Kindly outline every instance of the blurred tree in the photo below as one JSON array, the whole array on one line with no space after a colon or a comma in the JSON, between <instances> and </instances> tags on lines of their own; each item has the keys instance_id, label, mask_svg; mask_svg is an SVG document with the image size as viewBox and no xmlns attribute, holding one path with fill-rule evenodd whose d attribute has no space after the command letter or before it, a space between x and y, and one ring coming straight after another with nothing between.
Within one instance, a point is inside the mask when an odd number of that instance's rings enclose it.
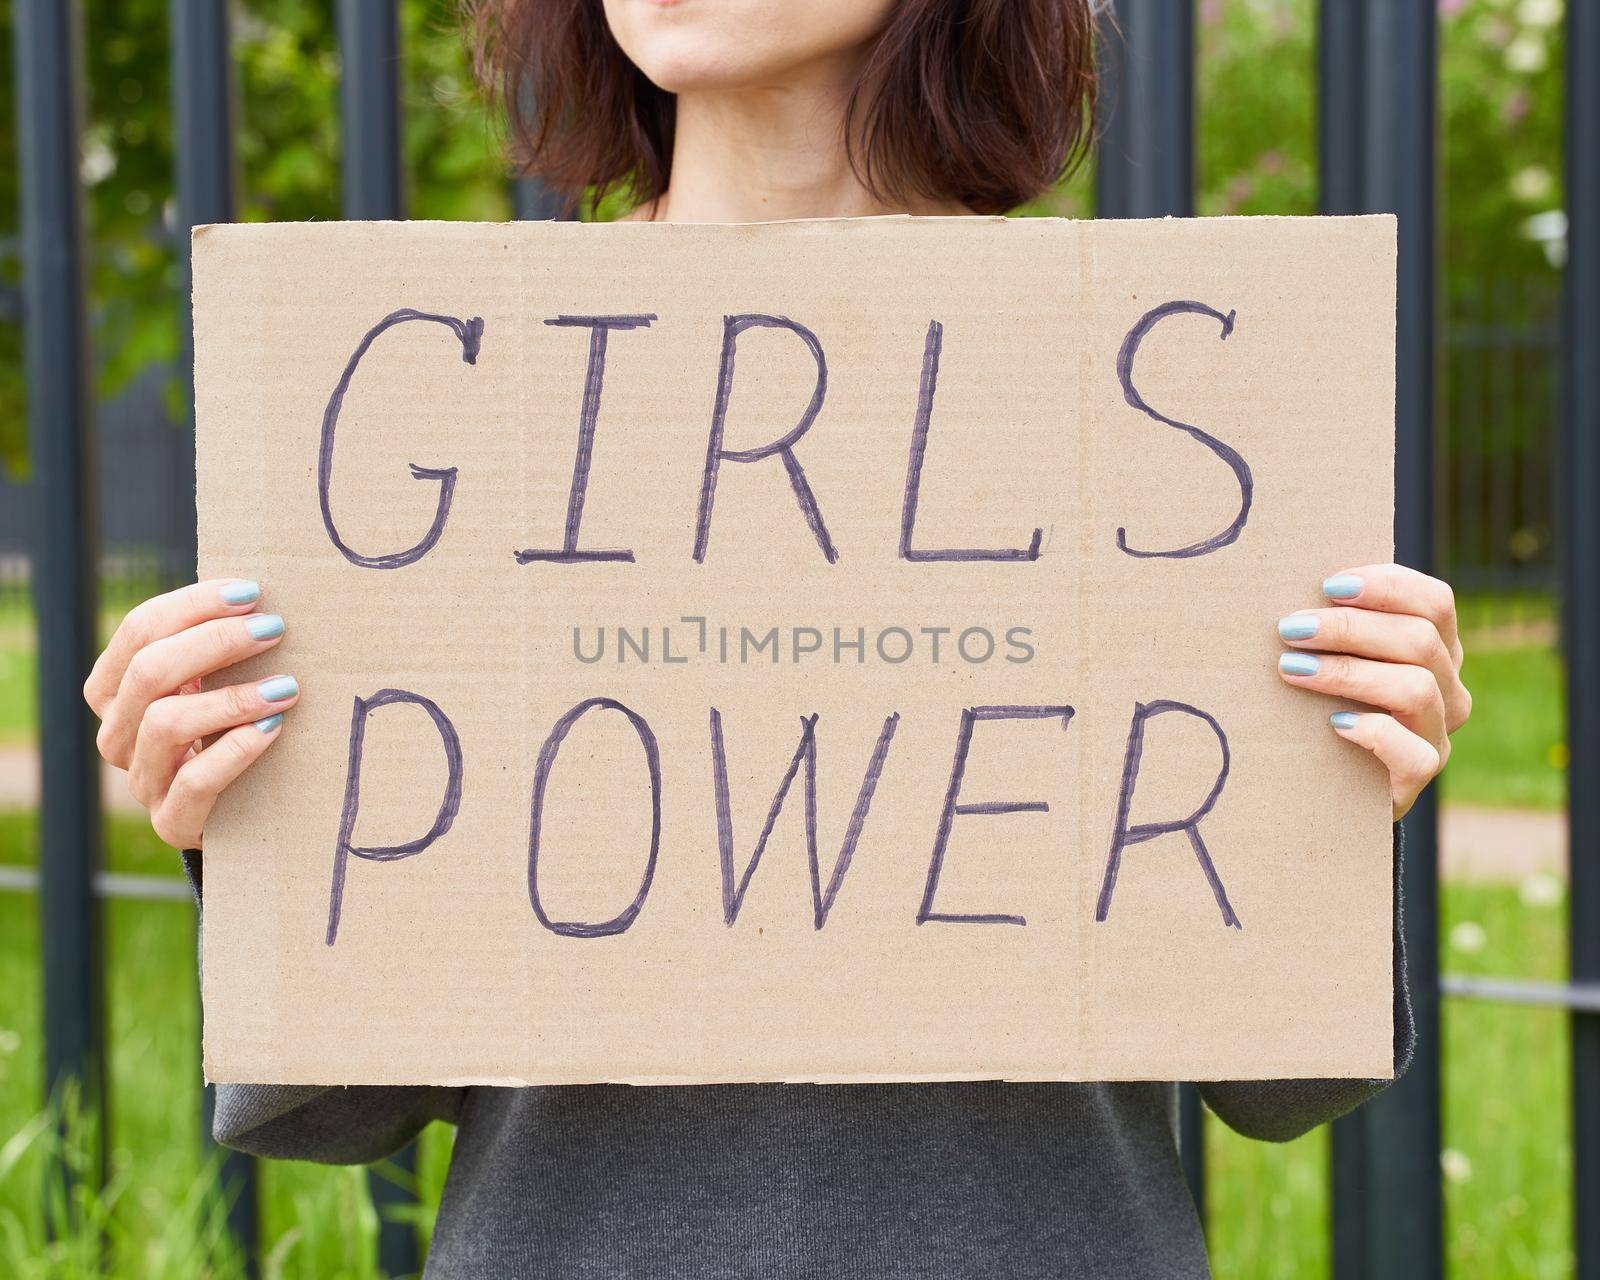
<instances>
[{"instance_id":1,"label":"blurred tree","mask_svg":"<svg viewBox=\"0 0 1600 1280\"><path fill-rule=\"evenodd\" d=\"M84 52L88 90L82 161L91 265L89 286L101 393L112 394L151 362L171 362L178 354L168 0L86 0ZM246 220L336 219L339 212L338 60L333 5L326 0L236 0L233 11L241 217ZM406 55L402 88L410 217L499 220L510 216L509 196L494 132L475 97L452 0L403 0L402 39ZM0 463L20 472L26 459L19 326L0 313ZM5 87L0 96L0 248L13 250L17 229L17 161L10 53L10 5L0 6L0 41ZM0 258L0 291L18 275L15 251Z\"/></svg>"},{"instance_id":2,"label":"blurred tree","mask_svg":"<svg viewBox=\"0 0 1600 1280\"><path fill-rule=\"evenodd\" d=\"M1559 254L1562 0L1440 0L1441 197L1447 288L1478 277L1548 273ZM89 88L83 163L92 254L91 303L103 391L112 392L151 361L169 361L177 355L167 0L84 0ZM1310 0L1197 0L1199 51L1198 211L1202 213L1310 213L1316 208L1314 1ZM339 195L338 60L331 0L234 0L242 218L285 220L337 218ZM402 0L405 73L403 97L411 217L500 219L510 215L497 135L474 96L452 0ZM17 184L9 6L0 6L0 251L15 245ZM0 314L0 465L24 466L23 394L18 326ZM1029 211L1084 215L1091 186L1086 173ZM15 252L0 252L0 294L17 275Z\"/></svg>"},{"instance_id":3,"label":"blurred tree","mask_svg":"<svg viewBox=\"0 0 1600 1280\"><path fill-rule=\"evenodd\" d=\"M1203 216L1242 214L1312 214L1317 209L1315 0L1197 0L1197 67L1196 212Z\"/></svg>"},{"instance_id":4,"label":"blurred tree","mask_svg":"<svg viewBox=\"0 0 1600 1280\"><path fill-rule=\"evenodd\" d=\"M1563 0L1440 0L1441 36L1440 92L1444 124L1440 152L1444 253L1450 288L1457 293L1474 281L1548 276L1563 263L1565 246L1562 175L1565 47Z\"/></svg>"},{"instance_id":5,"label":"blurred tree","mask_svg":"<svg viewBox=\"0 0 1600 1280\"><path fill-rule=\"evenodd\" d=\"M1560 262L1563 28L1564 0L1439 0L1439 206L1446 287L1456 291L1485 278L1548 275ZM1197 0L1198 80L1197 211L1204 215L1314 212L1317 206L1315 0Z\"/></svg>"}]
</instances>

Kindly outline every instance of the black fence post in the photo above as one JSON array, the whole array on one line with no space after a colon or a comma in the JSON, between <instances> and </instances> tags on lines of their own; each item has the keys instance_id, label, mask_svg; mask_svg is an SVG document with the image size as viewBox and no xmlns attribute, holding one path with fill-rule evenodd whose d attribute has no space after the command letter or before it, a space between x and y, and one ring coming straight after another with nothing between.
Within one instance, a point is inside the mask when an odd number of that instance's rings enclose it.
<instances>
[{"instance_id":1,"label":"black fence post","mask_svg":"<svg viewBox=\"0 0 1600 1280\"><path fill-rule=\"evenodd\" d=\"M1151 218L1194 214L1194 37L1192 5L1155 0L1116 0L1111 9L1115 24L1101 23L1096 53L1101 81L1095 177L1095 214L1103 218ZM1197 1089L1186 1083L1179 1085L1177 1116L1180 1160L1201 1221L1205 1223L1204 1110Z\"/></svg>"},{"instance_id":2,"label":"black fence post","mask_svg":"<svg viewBox=\"0 0 1600 1280\"><path fill-rule=\"evenodd\" d=\"M339 0L337 14L341 67L343 217L354 220L397 220L405 217L400 90L402 65L397 0ZM369 1170L368 1187L380 1220L378 1248L380 1269L388 1276L410 1276L420 1271L420 1253L415 1225L407 1215L415 1196L402 1183L415 1174L416 1154L414 1143L392 1157L393 1178Z\"/></svg>"},{"instance_id":3,"label":"black fence post","mask_svg":"<svg viewBox=\"0 0 1600 1280\"><path fill-rule=\"evenodd\" d=\"M184 541L178 550L183 578L195 576L194 450L193 343L190 288L190 231L195 226L233 221L236 215L235 176L232 140L235 117L228 0L171 0L169 11L178 217L175 232L180 269L180 371L187 407L185 470L179 489L186 507L175 520ZM259 1225L257 1169L254 1159L238 1151L220 1150L219 1173L231 1231L252 1277L258 1273ZM202 1085L202 1141L214 1151L211 1137L215 1106L215 1087Z\"/></svg>"},{"instance_id":4,"label":"black fence post","mask_svg":"<svg viewBox=\"0 0 1600 1280\"><path fill-rule=\"evenodd\" d=\"M100 1155L104 1150L108 1113L104 1071L104 1013L101 909L91 883L101 859L103 834L94 730L81 690L97 645L97 533L80 183L81 14L78 3L64 0L15 0L13 44L21 176L21 224L23 247L23 318L35 508L32 578L38 637L39 739L42 770L40 869L44 992L45 1084L53 1095L70 1081L79 1081L85 1102L98 1108Z\"/></svg>"},{"instance_id":5,"label":"black fence post","mask_svg":"<svg viewBox=\"0 0 1600 1280\"><path fill-rule=\"evenodd\" d=\"M1117 0L1109 7L1117 22L1101 26L1098 49L1101 84L1101 116L1096 163L1096 217L1146 218L1193 215L1194 123L1194 38L1192 5L1161 0Z\"/></svg>"},{"instance_id":6,"label":"black fence post","mask_svg":"<svg viewBox=\"0 0 1600 1280\"><path fill-rule=\"evenodd\" d=\"M343 217L354 220L384 220L404 218L400 93L401 57L397 0L339 0L337 13L341 68Z\"/></svg>"},{"instance_id":7,"label":"black fence post","mask_svg":"<svg viewBox=\"0 0 1600 1280\"><path fill-rule=\"evenodd\" d=\"M1398 216L1399 252L1396 351L1396 558L1426 572L1433 563L1433 463L1435 271L1434 185L1436 40L1434 0L1322 0L1319 12L1319 134L1323 213L1393 212ZM1442 1194L1440 1180L1440 1080L1436 804L1430 789L1405 819L1405 943L1417 1035L1416 1053L1405 1078L1352 1115L1334 1123L1332 1150L1334 1274L1340 1280L1429 1280L1443 1275Z\"/></svg>"},{"instance_id":8,"label":"black fence post","mask_svg":"<svg viewBox=\"0 0 1600 1280\"><path fill-rule=\"evenodd\" d=\"M565 198L547 187L536 178L520 178L513 181L512 188L514 217L518 220L569 220L573 212Z\"/></svg>"},{"instance_id":9,"label":"black fence post","mask_svg":"<svg viewBox=\"0 0 1600 1280\"><path fill-rule=\"evenodd\" d=\"M1320 0L1318 7L1317 49L1318 67L1317 151L1319 184L1319 213L1346 214L1365 212L1367 159L1365 154L1367 123L1367 97L1363 88L1366 51L1367 0Z\"/></svg>"},{"instance_id":10,"label":"black fence post","mask_svg":"<svg viewBox=\"0 0 1600 1280\"><path fill-rule=\"evenodd\" d=\"M1570 854L1570 957L1573 982L1600 982L1600 796L1591 782L1600 772L1600 684L1593 659L1600 650L1600 365L1600 227L1600 147L1593 132L1600 117L1600 9L1582 0L1568 0L1567 15L1566 133L1568 242L1564 300L1565 521L1566 577L1563 630L1567 658ZM1600 1280L1600 1014L1592 1011L1572 1014L1572 1073L1576 1274L1579 1280Z\"/></svg>"},{"instance_id":11,"label":"black fence post","mask_svg":"<svg viewBox=\"0 0 1600 1280\"><path fill-rule=\"evenodd\" d=\"M190 230L197 225L232 221L236 217L235 183L232 141L234 109L227 0L170 0L169 12L178 217L175 236L180 269L180 347L189 429L193 432L193 357L190 300ZM195 570L192 446L187 481L182 489L187 508L180 523L189 541L179 552L185 561L180 567L186 577Z\"/></svg>"}]
</instances>

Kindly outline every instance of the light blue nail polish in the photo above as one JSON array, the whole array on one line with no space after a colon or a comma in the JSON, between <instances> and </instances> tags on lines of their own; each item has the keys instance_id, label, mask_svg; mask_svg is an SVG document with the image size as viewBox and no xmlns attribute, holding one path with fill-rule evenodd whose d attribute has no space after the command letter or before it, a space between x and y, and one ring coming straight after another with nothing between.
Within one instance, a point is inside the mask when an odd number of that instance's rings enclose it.
<instances>
[{"instance_id":1,"label":"light blue nail polish","mask_svg":"<svg viewBox=\"0 0 1600 1280\"><path fill-rule=\"evenodd\" d=\"M1319 626L1319 621L1314 615L1291 615L1279 620L1278 627L1280 637L1286 640L1304 640L1316 636Z\"/></svg>"},{"instance_id":2,"label":"light blue nail polish","mask_svg":"<svg viewBox=\"0 0 1600 1280\"><path fill-rule=\"evenodd\" d=\"M1314 676L1320 668L1320 661L1315 655L1295 652L1281 654L1279 662L1280 669L1283 673L1294 676Z\"/></svg>"},{"instance_id":3,"label":"light blue nail polish","mask_svg":"<svg viewBox=\"0 0 1600 1280\"><path fill-rule=\"evenodd\" d=\"M1325 596L1332 599L1350 599L1360 594L1364 585L1363 580L1358 576L1350 574L1340 574L1327 578L1321 586Z\"/></svg>"},{"instance_id":4,"label":"light blue nail polish","mask_svg":"<svg viewBox=\"0 0 1600 1280\"><path fill-rule=\"evenodd\" d=\"M280 712L268 716L254 722L254 726L263 734L269 734L279 727L284 722L284 714Z\"/></svg>"},{"instance_id":5,"label":"light blue nail polish","mask_svg":"<svg viewBox=\"0 0 1600 1280\"><path fill-rule=\"evenodd\" d=\"M258 641L276 638L284 633L284 622L281 616L274 614L252 615L245 619L245 626L251 638Z\"/></svg>"},{"instance_id":6,"label":"light blue nail polish","mask_svg":"<svg viewBox=\"0 0 1600 1280\"><path fill-rule=\"evenodd\" d=\"M259 599L261 593L259 584L252 580L237 580L224 584L219 591L220 599L227 605L239 605L251 603Z\"/></svg>"},{"instance_id":7,"label":"light blue nail polish","mask_svg":"<svg viewBox=\"0 0 1600 1280\"><path fill-rule=\"evenodd\" d=\"M258 691L263 700L273 702L286 700L294 696L298 691L297 680L291 676L277 676L264 681L258 686Z\"/></svg>"},{"instance_id":8,"label":"light blue nail polish","mask_svg":"<svg viewBox=\"0 0 1600 1280\"><path fill-rule=\"evenodd\" d=\"M1350 711L1340 711L1333 713L1330 717L1330 722L1335 729L1346 731L1355 728L1358 718L1358 714Z\"/></svg>"}]
</instances>

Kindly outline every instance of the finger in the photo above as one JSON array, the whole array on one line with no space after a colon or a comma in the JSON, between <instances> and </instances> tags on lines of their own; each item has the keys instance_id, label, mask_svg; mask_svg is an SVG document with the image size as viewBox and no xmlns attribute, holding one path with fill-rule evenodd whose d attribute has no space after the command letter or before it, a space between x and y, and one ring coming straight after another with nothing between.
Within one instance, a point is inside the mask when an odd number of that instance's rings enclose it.
<instances>
[{"instance_id":1,"label":"finger","mask_svg":"<svg viewBox=\"0 0 1600 1280\"><path fill-rule=\"evenodd\" d=\"M141 648L128 663L117 694L103 712L97 744L103 757L118 767L128 768L141 719L149 706L157 700L172 695L185 684L270 649L280 641L285 625L279 615L253 614L246 617L209 620Z\"/></svg>"},{"instance_id":2,"label":"finger","mask_svg":"<svg viewBox=\"0 0 1600 1280\"><path fill-rule=\"evenodd\" d=\"M258 582L243 579L212 579L190 584L140 603L123 618L108 644L95 663L84 685L85 700L101 718L119 690L128 665L136 653L150 643L187 629L209 619L244 614L253 609L261 594Z\"/></svg>"},{"instance_id":3,"label":"finger","mask_svg":"<svg viewBox=\"0 0 1600 1280\"><path fill-rule=\"evenodd\" d=\"M1435 624L1429 618L1408 614L1392 614L1352 608L1311 609L1281 618L1278 624L1280 638L1294 646L1423 667L1433 674L1443 697L1446 728L1453 733L1471 712L1471 696L1459 678L1458 668Z\"/></svg>"},{"instance_id":4,"label":"finger","mask_svg":"<svg viewBox=\"0 0 1600 1280\"><path fill-rule=\"evenodd\" d=\"M280 735L284 717L278 713L261 721L233 728L205 749L194 754L179 768L161 804L151 812L152 827L163 841L181 850L201 847L204 824L218 796L270 747Z\"/></svg>"},{"instance_id":5,"label":"finger","mask_svg":"<svg viewBox=\"0 0 1600 1280\"><path fill-rule=\"evenodd\" d=\"M1362 566L1342 571L1326 579L1322 585L1324 594L1339 604L1388 613L1417 615L1433 621L1454 661L1459 665L1462 656L1453 591L1447 583L1410 568L1395 564Z\"/></svg>"},{"instance_id":6,"label":"finger","mask_svg":"<svg viewBox=\"0 0 1600 1280\"><path fill-rule=\"evenodd\" d=\"M260 682L233 685L197 693L165 697L150 704L140 722L128 774L128 789L141 805L151 810L159 804L195 742L239 725L254 722L292 707L299 697L297 682L290 676L276 676Z\"/></svg>"},{"instance_id":7,"label":"finger","mask_svg":"<svg viewBox=\"0 0 1600 1280\"><path fill-rule=\"evenodd\" d=\"M1375 706L1394 715L1404 726L1436 746L1447 738L1442 695L1433 674L1425 668L1403 663L1382 662L1339 654L1312 654L1295 651L1280 655L1279 674L1290 684Z\"/></svg>"},{"instance_id":8,"label":"finger","mask_svg":"<svg viewBox=\"0 0 1600 1280\"><path fill-rule=\"evenodd\" d=\"M1389 770L1394 820L1398 821L1410 808L1420 793L1442 768L1443 760L1437 748L1387 714L1340 711L1329 717L1333 728L1340 736L1370 751Z\"/></svg>"}]
</instances>

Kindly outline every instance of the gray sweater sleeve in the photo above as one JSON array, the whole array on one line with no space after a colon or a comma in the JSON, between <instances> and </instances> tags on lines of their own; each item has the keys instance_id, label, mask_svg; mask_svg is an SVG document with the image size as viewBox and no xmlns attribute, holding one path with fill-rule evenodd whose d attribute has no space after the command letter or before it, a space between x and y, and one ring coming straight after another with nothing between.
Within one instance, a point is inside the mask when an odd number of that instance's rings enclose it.
<instances>
[{"instance_id":1,"label":"gray sweater sleeve","mask_svg":"<svg viewBox=\"0 0 1600 1280\"><path fill-rule=\"evenodd\" d=\"M1279 1143L1290 1140L1348 1112L1394 1082L1388 1079L1286 1079L1282 1080L1201 1083L1198 1088L1206 1103L1228 1126L1247 1137ZM1403 1074L1411 1061L1416 1034L1407 980L1403 925L1403 832L1399 823L1394 826L1393 1020L1395 1080Z\"/></svg>"},{"instance_id":2,"label":"gray sweater sleeve","mask_svg":"<svg viewBox=\"0 0 1600 1280\"><path fill-rule=\"evenodd\" d=\"M259 1156L343 1164L369 1163L399 1151L432 1120L457 1121L465 1091L458 1088L407 1086L302 1086L217 1084L213 1131L216 1142ZM202 860L198 851L185 851L182 861L199 906L202 892Z\"/></svg>"}]
</instances>

